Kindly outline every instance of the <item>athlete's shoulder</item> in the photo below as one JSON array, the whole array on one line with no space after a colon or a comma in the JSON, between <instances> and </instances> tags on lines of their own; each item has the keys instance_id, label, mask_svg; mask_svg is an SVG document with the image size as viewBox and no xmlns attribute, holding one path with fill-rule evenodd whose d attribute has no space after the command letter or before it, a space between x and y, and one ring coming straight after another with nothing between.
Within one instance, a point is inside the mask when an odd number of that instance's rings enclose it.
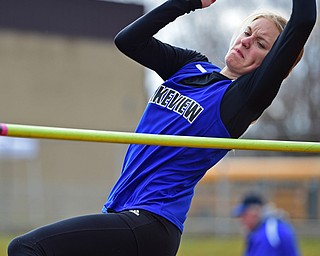
<instances>
[{"instance_id":1,"label":"athlete's shoulder","mask_svg":"<svg viewBox=\"0 0 320 256\"><path fill-rule=\"evenodd\" d=\"M197 76L203 74L215 72L219 72L222 70L219 67L209 62L198 61L196 62L191 62L185 65L176 72L171 78L176 78L182 76L188 76L186 77Z\"/></svg>"}]
</instances>

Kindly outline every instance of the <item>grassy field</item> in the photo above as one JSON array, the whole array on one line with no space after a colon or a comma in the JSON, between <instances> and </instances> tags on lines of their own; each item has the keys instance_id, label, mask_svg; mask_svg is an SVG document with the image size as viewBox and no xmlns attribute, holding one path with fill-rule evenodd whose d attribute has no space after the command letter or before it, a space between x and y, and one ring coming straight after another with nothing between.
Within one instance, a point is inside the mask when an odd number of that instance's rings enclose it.
<instances>
[{"instance_id":1,"label":"grassy field","mask_svg":"<svg viewBox=\"0 0 320 256\"><path fill-rule=\"evenodd\" d=\"M7 255L6 249L9 242L11 238L11 237L3 235L0 234L0 255L3 256Z\"/></svg>"},{"instance_id":2,"label":"grassy field","mask_svg":"<svg viewBox=\"0 0 320 256\"><path fill-rule=\"evenodd\" d=\"M178 256L209 256L207 255L216 256L240 256L243 249L243 243L242 238L238 237L226 238L208 237L206 238L183 238L178 254ZM301 238L299 242L300 247L302 256L320 256L320 238Z\"/></svg>"},{"instance_id":3,"label":"grassy field","mask_svg":"<svg viewBox=\"0 0 320 256\"><path fill-rule=\"evenodd\" d=\"M223 256L240 256L243 248L242 239L238 237L228 238L207 237L193 238L187 237L183 237L180 248L177 256ZM320 256L320 238L300 238L300 245L302 253L302 256ZM6 250L8 244L12 237L3 235L0 235L0 255L3 256L7 255Z\"/></svg>"}]
</instances>

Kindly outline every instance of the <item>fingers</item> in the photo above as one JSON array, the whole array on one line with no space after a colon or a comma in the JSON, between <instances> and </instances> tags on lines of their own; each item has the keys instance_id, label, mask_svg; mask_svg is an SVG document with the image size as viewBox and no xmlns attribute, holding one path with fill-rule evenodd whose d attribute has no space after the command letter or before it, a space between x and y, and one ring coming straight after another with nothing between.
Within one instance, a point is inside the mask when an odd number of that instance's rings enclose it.
<instances>
[{"instance_id":1,"label":"fingers","mask_svg":"<svg viewBox=\"0 0 320 256\"><path fill-rule=\"evenodd\" d=\"M201 0L202 4L202 8L204 8L208 7L215 2L217 1L215 0Z\"/></svg>"}]
</instances>

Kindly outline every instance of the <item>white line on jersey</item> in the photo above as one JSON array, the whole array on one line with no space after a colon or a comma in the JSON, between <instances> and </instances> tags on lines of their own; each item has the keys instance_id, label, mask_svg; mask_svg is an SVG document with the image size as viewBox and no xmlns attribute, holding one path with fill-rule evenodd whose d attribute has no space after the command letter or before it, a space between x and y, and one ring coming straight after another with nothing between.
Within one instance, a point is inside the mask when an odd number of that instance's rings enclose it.
<instances>
[{"instance_id":1,"label":"white line on jersey","mask_svg":"<svg viewBox=\"0 0 320 256\"><path fill-rule=\"evenodd\" d=\"M129 212L131 212L137 216L139 216L140 215L139 210L129 210Z\"/></svg>"}]
</instances>

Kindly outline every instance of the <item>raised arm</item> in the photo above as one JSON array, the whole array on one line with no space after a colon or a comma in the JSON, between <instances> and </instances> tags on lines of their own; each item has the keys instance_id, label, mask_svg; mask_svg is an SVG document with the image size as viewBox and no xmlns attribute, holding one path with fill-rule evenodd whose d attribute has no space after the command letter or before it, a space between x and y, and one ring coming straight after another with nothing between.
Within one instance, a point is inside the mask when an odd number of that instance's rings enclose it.
<instances>
[{"instance_id":1,"label":"raised arm","mask_svg":"<svg viewBox=\"0 0 320 256\"><path fill-rule=\"evenodd\" d=\"M273 99L276 95L282 82L286 77L291 68L304 46L316 22L316 0L293 0L292 13L288 23L259 68L252 74L248 75L248 77L254 84L251 99L254 101L252 107L261 105L261 110L270 105Z\"/></svg>"},{"instance_id":2,"label":"raised arm","mask_svg":"<svg viewBox=\"0 0 320 256\"><path fill-rule=\"evenodd\" d=\"M249 73L238 78L225 94L222 102L221 109L222 118L232 137L240 137L248 127L252 121L256 120L271 103L276 96L280 88L282 82L285 78L293 65L304 46L316 22L316 0L293 0L292 12L289 20L286 26L261 64L256 70ZM234 107L236 104L237 108Z\"/></svg>"},{"instance_id":3,"label":"raised arm","mask_svg":"<svg viewBox=\"0 0 320 256\"><path fill-rule=\"evenodd\" d=\"M162 42L153 37L157 32L178 17L202 7L202 2L199 0L170 0L141 17L125 28L116 36L115 43L119 50L129 57L146 67L151 69L158 73L164 80L172 75L185 64L192 61L208 61L206 57L195 51L178 48ZM204 7L209 6L212 0L202 0L206 2Z\"/></svg>"}]
</instances>

